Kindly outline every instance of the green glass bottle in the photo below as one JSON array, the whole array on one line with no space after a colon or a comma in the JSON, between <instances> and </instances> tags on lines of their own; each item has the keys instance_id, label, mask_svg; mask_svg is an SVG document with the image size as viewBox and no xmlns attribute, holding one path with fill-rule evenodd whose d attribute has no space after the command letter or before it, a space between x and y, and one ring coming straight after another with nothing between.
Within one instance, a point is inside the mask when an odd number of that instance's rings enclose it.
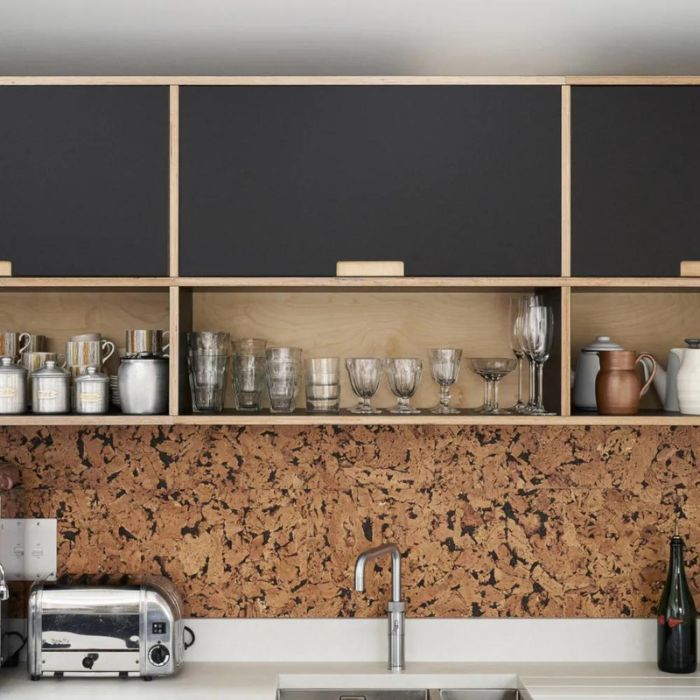
<instances>
[{"instance_id":1,"label":"green glass bottle","mask_svg":"<svg viewBox=\"0 0 700 700\"><path fill-rule=\"evenodd\" d=\"M670 557L668 575L659 605L657 622L658 666L661 671L672 673L694 673L697 667L697 613L684 570L683 550L684 544L676 526L676 530L670 542Z\"/></svg>"}]
</instances>

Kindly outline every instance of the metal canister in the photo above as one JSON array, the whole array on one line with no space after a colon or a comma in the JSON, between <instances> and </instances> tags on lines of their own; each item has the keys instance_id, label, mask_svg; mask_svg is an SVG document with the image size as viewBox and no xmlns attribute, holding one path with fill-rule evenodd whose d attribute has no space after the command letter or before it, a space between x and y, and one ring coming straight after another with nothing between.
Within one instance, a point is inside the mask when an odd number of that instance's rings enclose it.
<instances>
[{"instance_id":1,"label":"metal canister","mask_svg":"<svg viewBox=\"0 0 700 700\"><path fill-rule=\"evenodd\" d=\"M103 414L108 411L109 403L109 378L107 374L98 371L96 366L88 366L81 375L74 380L73 391L73 410L79 414Z\"/></svg>"},{"instance_id":2,"label":"metal canister","mask_svg":"<svg viewBox=\"0 0 700 700\"><path fill-rule=\"evenodd\" d=\"M169 364L168 358L123 358L120 365L118 376L120 400L122 411L127 414L166 414L168 410L169 382L168 372Z\"/></svg>"},{"instance_id":3,"label":"metal canister","mask_svg":"<svg viewBox=\"0 0 700 700\"><path fill-rule=\"evenodd\" d=\"M4 356L0 358L0 414L20 414L25 412L27 408L27 370L13 363L13 358L8 356Z\"/></svg>"},{"instance_id":4,"label":"metal canister","mask_svg":"<svg viewBox=\"0 0 700 700\"><path fill-rule=\"evenodd\" d=\"M47 360L44 367L32 374L32 412L39 414L58 414L70 412L70 374L56 365L55 361Z\"/></svg>"}]
</instances>

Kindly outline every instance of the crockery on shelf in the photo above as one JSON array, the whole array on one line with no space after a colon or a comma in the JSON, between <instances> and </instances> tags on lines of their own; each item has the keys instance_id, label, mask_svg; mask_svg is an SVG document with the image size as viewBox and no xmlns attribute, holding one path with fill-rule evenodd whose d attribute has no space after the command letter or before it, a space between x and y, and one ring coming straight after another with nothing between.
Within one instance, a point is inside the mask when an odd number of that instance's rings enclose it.
<instances>
[{"instance_id":1,"label":"crockery on shelf","mask_svg":"<svg viewBox=\"0 0 700 700\"><path fill-rule=\"evenodd\" d=\"M434 381L439 385L440 391L440 399L438 405L431 409L431 413L442 415L454 414L459 413L459 410L450 406L450 387L456 382L459 372L462 354L462 350L454 348L432 348L429 352L431 364L431 371Z\"/></svg>"},{"instance_id":2,"label":"crockery on shelf","mask_svg":"<svg viewBox=\"0 0 700 700\"><path fill-rule=\"evenodd\" d=\"M359 357L355 358L345 358L345 364L353 392L359 399L357 404L349 409L352 414L380 414L381 410L373 408L371 404L371 399L377 392L383 372L383 364L380 358Z\"/></svg>"},{"instance_id":3,"label":"crockery on shelf","mask_svg":"<svg viewBox=\"0 0 700 700\"><path fill-rule=\"evenodd\" d=\"M644 353L637 355L634 351L616 350L599 352L601 368L596 379L596 398L599 414L604 415L634 415L638 412L641 397L646 394L652 382L656 369L656 362L650 354ZM637 366L645 359L651 363L651 377L643 384L637 371Z\"/></svg>"},{"instance_id":4,"label":"crockery on shelf","mask_svg":"<svg viewBox=\"0 0 700 700\"><path fill-rule=\"evenodd\" d=\"M598 353L602 351L623 350L622 346L612 341L609 336L597 336L594 341L584 347L578 357L575 370L572 374L573 386L573 404L577 409L593 411L597 410L596 393L595 386L598 373L600 369L600 359Z\"/></svg>"},{"instance_id":5,"label":"crockery on shelf","mask_svg":"<svg viewBox=\"0 0 700 700\"><path fill-rule=\"evenodd\" d=\"M517 360L512 358L472 358L471 362L474 372L484 379L484 400L482 405L477 409L477 413L494 415L505 414L510 414L509 410L500 409L498 393L500 380L516 368Z\"/></svg>"},{"instance_id":6,"label":"crockery on shelf","mask_svg":"<svg viewBox=\"0 0 700 700\"><path fill-rule=\"evenodd\" d=\"M265 385L266 351L267 341L263 339L248 338L233 341L232 373L234 404L237 410L244 411L259 411L262 407L262 398Z\"/></svg>"},{"instance_id":7,"label":"crockery on shelf","mask_svg":"<svg viewBox=\"0 0 700 700\"><path fill-rule=\"evenodd\" d=\"M21 357L25 352L40 352L45 350L46 346L46 337L42 335L28 333L27 331L19 334L18 343L19 341L19 348L18 353Z\"/></svg>"},{"instance_id":8,"label":"crockery on shelf","mask_svg":"<svg viewBox=\"0 0 700 700\"><path fill-rule=\"evenodd\" d=\"M389 385L392 392L397 399L396 405L390 409L390 413L402 415L420 414L420 410L410 405L410 400L416 392L420 383L422 374L422 360L415 358L386 358L383 363Z\"/></svg>"},{"instance_id":9,"label":"crockery on shelf","mask_svg":"<svg viewBox=\"0 0 700 700\"><path fill-rule=\"evenodd\" d=\"M15 331L0 331L0 357L11 357L14 362L18 357L19 337L22 333Z\"/></svg>"},{"instance_id":10,"label":"crockery on shelf","mask_svg":"<svg viewBox=\"0 0 700 700\"><path fill-rule=\"evenodd\" d=\"M270 412L275 413L292 413L296 406L296 401L301 383L302 367L301 359L302 353L301 348L289 347L274 347L266 349L266 371L268 394L270 405Z\"/></svg>"},{"instance_id":11,"label":"crockery on shelf","mask_svg":"<svg viewBox=\"0 0 700 700\"><path fill-rule=\"evenodd\" d=\"M70 412L70 374L62 368L57 366L56 362L52 360L47 360L42 368L34 372L32 376L32 412L38 414L63 414Z\"/></svg>"},{"instance_id":12,"label":"crockery on shelf","mask_svg":"<svg viewBox=\"0 0 700 700\"><path fill-rule=\"evenodd\" d=\"M338 357L326 357L324 358L310 358L305 360L305 378L306 406L308 411L331 413L339 411L340 402L340 362Z\"/></svg>"},{"instance_id":13,"label":"crockery on shelf","mask_svg":"<svg viewBox=\"0 0 700 700\"><path fill-rule=\"evenodd\" d=\"M27 370L23 367L13 364L13 357L3 355L0 359L0 414L8 415L24 413L27 409Z\"/></svg>"},{"instance_id":14,"label":"crockery on shelf","mask_svg":"<svg viewBox=\"0 0 700 700\"><path fill-rule=\"evenodd\" d=\"M152 355L157 356L166 355L169 348L169 343L164 343L169 336L169 331L165 330L139 329L130 329L125 331L125 347L124 354L129 357L143 355Z\"/></svg>"},{"instance_id":15,"label":"crockery on shelf","mask_svg":"<svg viewBox=\"0 0 700 700\"><path fill-rule=\"evenodd\" d=\"M123 413L139 415L158 415L168 413L169 379L168 374L169 362L167 358L148 357L150 358L123 358L120 364L118 374L120 405Z\"/></svg>"},{"instance_id":16,"label":"crockery on shelf","mask_svg":"<svg viewBox=\"0 0 700 700\"><path fill-rule=\"evenodd\" d=\"M79 414L103 414L107 412L109 407L109 376L101 372L94 366L88 366L81 375L76 378L73 384L73 410Z\"/></svg>"}]
</instances>

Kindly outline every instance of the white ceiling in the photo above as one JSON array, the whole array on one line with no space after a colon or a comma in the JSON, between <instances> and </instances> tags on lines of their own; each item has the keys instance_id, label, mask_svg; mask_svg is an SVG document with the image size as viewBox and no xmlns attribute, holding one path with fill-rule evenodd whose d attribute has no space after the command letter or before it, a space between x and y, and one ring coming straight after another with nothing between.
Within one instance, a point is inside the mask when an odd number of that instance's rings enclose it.
<instances>
[{"instance_id":1,"label":"white ceiling","mask_svg":"<svg viewBox=\"0 0 700 700\"><path fill-rule=\"evenodd\" d=\"M700 0L399 0L109 0L0 0L0 74L497 74L700 73Z\"/></svg>"}]
</instances>

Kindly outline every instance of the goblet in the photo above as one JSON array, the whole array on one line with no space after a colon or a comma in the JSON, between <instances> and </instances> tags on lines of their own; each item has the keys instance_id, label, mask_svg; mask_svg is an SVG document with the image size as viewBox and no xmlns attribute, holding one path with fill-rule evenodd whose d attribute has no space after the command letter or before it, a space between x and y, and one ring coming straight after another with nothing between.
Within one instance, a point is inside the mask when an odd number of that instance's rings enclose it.
<instances>
[{"instance_id":1,"label":"goblet","mask_svg":"<svg viewBox=\"0 0 700 700\"><path fill-rule=\"evenodd\" d=\"M431 413L444 415L459 413L458 409L449 406L450 398L450 386L456 382L458 376L462 354L462 350L454 348L433 348L429 351L431 363L431 371L434 381L439 385L440 393L439 404L431 409Z\"/></svg>"},{"instance_id":2,"label":"goblet","mask_svg":"<svg viewBox=\"0 0 700 700\"><path fill-rule=\"evenodd\" d=\"M349 409L351 413L360 414L378 414L382 412L372 407L370 400L377 393L382 374L382 361L378 358L346 358L345 363L353 392L358 397L359 401L355 406Z\"/></svg>"},{"instance_id":3,"label":"goblet","mask_svg":"<svg viewBox=\"0 0 700 700\"><path fill-rule=\"evenodd\" d=\"M414 395L419 385L422 374L422 360L414 358L387 358L384 362L385 369L391 391L397 399L397 404L389 411L394 414L407 415L419 414L420 410L410 406L410 400Z\"/></svg>"}]
</instances>

